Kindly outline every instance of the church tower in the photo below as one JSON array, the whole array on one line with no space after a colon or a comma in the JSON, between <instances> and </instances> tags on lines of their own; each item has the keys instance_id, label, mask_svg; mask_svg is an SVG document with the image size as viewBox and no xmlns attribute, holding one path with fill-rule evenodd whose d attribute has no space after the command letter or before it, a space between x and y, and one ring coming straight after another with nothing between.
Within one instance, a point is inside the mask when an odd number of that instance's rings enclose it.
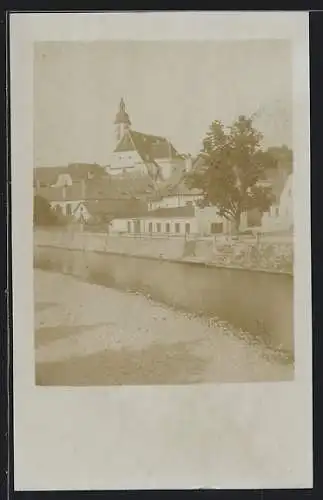
<instances>
[{"instance_id":1,"label":"church tower","mask_svg":"<svg viewBox=\"0 0 323 500\"><path fill-rule=\"evenodd\" d=\"M114 123L116 127L115 126L116 141L118 142L122 137L124 135L125 131L129 129L131 125L131 122L128 113L126 112L124 100L122 97L119 106L119 110L116 116L115 121Z\"/></svg>"}]
</instances>

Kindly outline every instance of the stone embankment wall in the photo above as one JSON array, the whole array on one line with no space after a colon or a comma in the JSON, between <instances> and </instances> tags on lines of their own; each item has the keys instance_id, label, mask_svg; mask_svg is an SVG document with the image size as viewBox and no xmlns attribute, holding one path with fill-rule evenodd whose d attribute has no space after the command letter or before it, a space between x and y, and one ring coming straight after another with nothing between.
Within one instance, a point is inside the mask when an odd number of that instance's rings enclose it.
<instances>
[{"instance_id":1,"label":"stone embankment wall","mask_svg":"<svg viewBox=\"0 0 323 500\"><path fill-rule=\"evenodd\" d=\"M183 236L173 237L125 236L114 236L102 233L95 233L79 232L70 230L64 231L37 231L35 233L35 244L48 245L71 249L81 249L91 251L103 251L138 256L144 256L171 259L183 259L193 261L213 263L224 267L235 267L251 269L278 271L292 273L293 269L293 248L292 241L262 241L255 241L255 239L240 239L236 241L215 241L211 238L190 239L186 240Z\"/></svg>"},{"instance_id":2,"label":"stone embankment wall","mask_svg":"<svg viewBox=\"0 0 323 500\"><path fill-rule=\"evenodd\" d=\"M154 299L175 307L196 313L215 316L261 339L268 344L287 351L293 355L294 346L293 335L293 276L287 273L262 271L223 267L214 264L183 260L180 255L184 248L185 242L179 240L172 246L173 256L161 259L156 255L145 255L138 239L137 255L122 253L111 247L98 249L80 246L80 241L85 241L80 237L78 248L74 239L74 247L63 247L63 242L45 241L38 234L35 238L35 266L45 269L50 269L80 277L86 280L121 289L141 292L149 295ZM129 240L133 245L135 240Z\"/></svg>"}]
</instances>

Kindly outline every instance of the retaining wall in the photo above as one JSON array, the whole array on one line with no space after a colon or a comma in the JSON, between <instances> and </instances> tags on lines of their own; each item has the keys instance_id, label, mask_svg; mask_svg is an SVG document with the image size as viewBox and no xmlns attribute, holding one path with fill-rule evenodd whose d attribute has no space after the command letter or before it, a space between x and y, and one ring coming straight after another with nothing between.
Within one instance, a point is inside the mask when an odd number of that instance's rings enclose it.
<instances>
[{"instance_id":1,"label":"retaining wall","mask_svg":"<svg viewBox=\"0 0 323 500\"><path fill-rule=\"evenodd\" d=\"M293 334L293 276L288 274L221 267L209 264L142 256L124 255L95 250L65 249L57 247L35 244L34 258L35 267L50 269L80 277L86 280L126 290L135 290L149 294L154 299L175 307L197 313L214 315L238 328L245 330L276 348L280 348L292 354L294 349Z\"/></svg>"}]
</instances>

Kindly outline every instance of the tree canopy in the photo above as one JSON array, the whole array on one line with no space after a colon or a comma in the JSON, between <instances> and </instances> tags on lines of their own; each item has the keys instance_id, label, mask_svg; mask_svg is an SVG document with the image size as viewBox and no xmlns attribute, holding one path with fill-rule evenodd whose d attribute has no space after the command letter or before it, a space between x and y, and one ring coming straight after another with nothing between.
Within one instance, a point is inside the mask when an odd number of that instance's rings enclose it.
<instances>
[{"instance_id":1,"label":"tree canopy","mask_svg":"<svg viewBox=\"0 0 323 500\"><path fill-rule=\"evenodd\" d=\"M58 218L57 216L46 199L38 195L34 195L34 207L33 216L34 224L39 226L42 225L52 225L56 223Z\"/></svg>"},{"instance_id":2,"label":"tree canopy","mask_svg":"<svg viewBox=\"0 0 323 500\"><path fill-rule=\"evenodd\" d=\"M253 126L251 118L240 116L227 130L221 121L213 121L203 142L203 149L201 153L204 159L204 165L197 171L193 171L185 177L188 187L202 189L204 206L211 205L218 207L220 215L233 222L233 226L237 232L240 226L241 214L252 209L267 210L271 204L273 199L271 189L262 182L266 177L266 169L274 168L277 162L273 155L261 148L262 134Z\"/></svg>"}]
</instances>

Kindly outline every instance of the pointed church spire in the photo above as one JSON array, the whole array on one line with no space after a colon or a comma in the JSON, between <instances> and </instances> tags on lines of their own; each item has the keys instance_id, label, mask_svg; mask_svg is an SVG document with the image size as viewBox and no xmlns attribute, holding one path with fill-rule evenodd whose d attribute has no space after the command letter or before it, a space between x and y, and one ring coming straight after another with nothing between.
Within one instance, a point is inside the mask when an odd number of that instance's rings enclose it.
<instances>
[{"instance_id":1,"label":"pointed church spire","mask_svg":"<svg viewBox=\"0 0 323 500\"><path fill-rule=\"evenodd\" d=\"M126 111L125 103L123 98L121 98L119 106L119 110L116 116L115 123L116 124L124 124L130 126L131 124L129 116L127 112Z\"/></svg>"},{"instance_id":2,"label":"pointed church spire","mask_svg":"<svg viewBox=\"0 0 323 500\"><path fill-rule=\"evenodd\" d=\"M125 103L123 98L121 98L119 105L119 110L117 114L114 122L116 126L115 133L116 140L119 141L130 127L131 126L131 122L128 114L126 111Z\"/></svg>"},{"instance_id":3,"label":"pointed church spire","mask_svg":"<svg viewBox=\"0 0 323 500\"><path fill-rule=\"evenodd\" d=\"M119 107L120 112L125 112L125 105L123 97L122 96Z\"/></svg>"}]
</instances>

